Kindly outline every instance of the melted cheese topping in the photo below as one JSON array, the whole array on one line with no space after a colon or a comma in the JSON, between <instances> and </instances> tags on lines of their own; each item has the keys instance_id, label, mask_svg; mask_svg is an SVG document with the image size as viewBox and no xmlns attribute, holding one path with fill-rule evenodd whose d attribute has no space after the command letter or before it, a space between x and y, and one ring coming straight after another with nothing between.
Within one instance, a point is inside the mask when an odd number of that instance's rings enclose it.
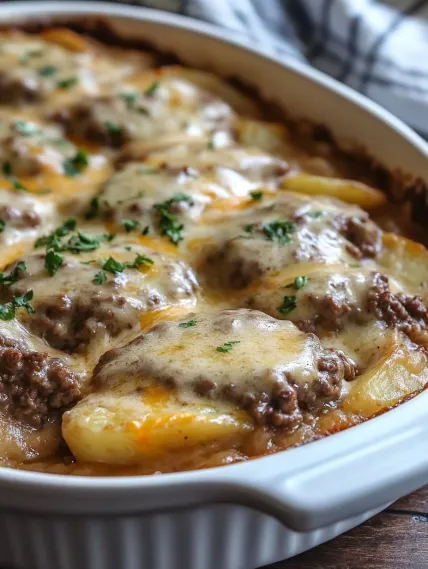
<instances>
[{"instance_id":1,"label":"melted cheese topping","mask_svg":"<svg viewBox=\"0 0 428 569\"><path fill-rule=\"evenodd\" d=\"M58 358L81 375L85 398L63 416L62 433L78 463L66 468L55 454L59 440L58 421L37 431L0 412L0 432L4 434L0 454L10 464L45 461L22 467L69 473L122 473L101 465L134 465L126 473L147 473L221 464L286 448L346 427L387 409L426 387L427 318L423 308L428 298L428 255L424 245L381 231L365 212L382 208L386 197L376 189L349 179L330 146L313 141L309 153L284 124L263 121L256 101L210 73L173 66L156 68L153 55L107 47L64 28L53 28L36 35L13 31L1 33L0 66L0 226L2 278L0 294L1 335ZM31 291L31 311L17 301ZM72 231L61 226L70 216L77 220Z\"/></svg>"}]
</instances>

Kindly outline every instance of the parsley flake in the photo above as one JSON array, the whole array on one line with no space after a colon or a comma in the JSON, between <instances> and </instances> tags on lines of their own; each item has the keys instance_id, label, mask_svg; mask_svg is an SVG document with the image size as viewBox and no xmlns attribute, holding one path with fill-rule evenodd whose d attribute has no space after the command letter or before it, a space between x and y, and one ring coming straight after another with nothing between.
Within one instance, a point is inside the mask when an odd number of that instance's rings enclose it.
<instances>
[{"instance_id":1,"label":"parsley flake","mask_svg":"<svg viewBox=\"0 0 428 569\"><path fill-rule=\"evenodd\" d=\"M308 217L315 219L318 219L324 215L326 213L323 211L310 211L305 213Z\"/></svg>"},{"instance_id":2,"label":"parsley flake","mask_svg":"<svg viewBox=\"0 0 428 569\"><path fill-rule=\"evenodd\" d=\"M6 222L2 219L0 219L0 233L1 233L5 230L6 224Z\"/></svg>"},{"instance_id":3,"label":"parsley flake","mask_svg":"<svg viewBox=\"0 0 428 569\"><path fill-rule=\"evenodd\" d=\"M259 201L261 200L263 196L263 192L261 191L250 191L250 195L253 201Z\"/></svg>"},{"instance_id":4,"label":"parsley flake","mask_svg":"<svg viewBox=\"0 0 428 569\"><path fill-rule=\"evenodd\" d=\"M120 136L122 133L122 128L120 125L113 123L109 121L105 121L104 125L108 133L112 136Z\"/></svg>"},{"instance_id":5,"label":"parsley flake","mask_svg":"<svg viewBox=\"0 0 428 569\"><path fill-rule=\"evenodd\" d=\"M11 320L15 317L16 313L16 309L20 308L24 308L28 314L33 314L35 311L30 302L33 297L33 292L34 291L30 290L22 296L17 296L13 298L11 302L0 306L0 320L7 321Z\"/></svg>"},{"instance_id":6,"label":"parsley flake","mask_svg":"<svg viewBox=\"0 0 428 569\"><path fill-rule=\"evenodd\" d=\"M15 283L19 280L22 273L26 271L26 265L24 261L20 261L10 273L6 275L2 272L0 274L0 284L4 286L9 286Z\"/></svg>"},{"instance_id":7,"label":"parsley flake","mask_svg":"<svg viewBox=\"0 0 428 569\"><path fill-rule=\"evenodd\" d=\"M287 285L283 288L293 288L297 290L301 289L304 286L308 283L309 279L308 277L304 276L297 276L294 281L294 282Z\"/></svg>"},{"instance_id":8,"label":"parsley flake","mask_svg":"<svg viewBox=\"0 0 428 569\"><path fill-rule=\"evenodd\" d=\"M234 345L241 343L240 341L228 341L230 342L226 342L221 346L216 347L216 351L223 353L227 353L231 351Z\"/></svg>"},{"instance_id":9,"label":"parsley flake","mask_svg":"<svg viewBox=\"0 0 428 569\"><path fill-rule=\"evenodd\" d=\"M44 265L50 275L50 276L54 276L57 271L63 262L63 257L57 253L53 250L49 250L46 255Z\"/></svg>"},{"instance_id":10,"label":"parsley flake","mask_svg":"<svg viewBox=\"0 0 428 569\"><path fill-rule=\"evenodd\" d=\"M11 176L12 174L12 166L10 162L4 162L2 168L3 174L6 176Z\"/></svg>"},{"instance_id":11,"label":"parsley flake","mask_svg":"<svg viewBox=\"0 0 428 569\"><path fill-rule=\"evenodd\" d=\"M121 222L124 227L126 231L126 232L130 232L139 228L140 224L138 220L135 220L125 219Z\"/></svg>"},{"instance_id":12,"label":"parsley flake","mask_svg":"<svg viewBox=\"0 0 428 569\"><path fill-rule=\"evenodd\" d=\"M188 195L183 193L176 193L172 198L161 203L155 203L153 207L158 210L160 217L159 223L161 235L167 235L172 243L176 245L183 240L182 231L184 229L184 225L178 222L177 217L169 212L169 208L175 203L182 201L190 202L192 198Z\"/></svg>"},{"instance_id":13,"label":"parsley flake","mask_svg":"<svg viewBox=\"0 0 428 569\"><path fill-rule=\"evenodd\" d=\"M38 70L39 75L45 77L50 77L56 74L57 72L57 67L56 67L53 65L46 65Z\"/></svg>"},{"instance_id":14,"label":"parsley flake","mask_svg":"<svg viewBox=\"0 0 428 569\"><path fill-rule=\"evenodd\" d=\"M95 197L93 197L90 203L89 208L85 214L85 219L90 220L90 219L94 219L98 215L100 207L99 203L99 199L96 195Z\"/></svg>"},{"instance_id":15,"label":"parsley flake","mask_svg":"<svg viewBox=\"0 0 428 569\"><path fill-rule=\"evenodd\" d=\"M137 254L135 259L133 263L131 264L127 264L128 267L133 268L138 268L143 265L153 265L154 261L150 258L143 255Z\"/></svg>"},{"instance_id":16,"label":"parsley flake","mask_svg":"<svg viewBox=\"0 0 428 569\"><path fill-rule=\"evenodd\" d=\"M179 324L178 326L181 328L189 328L195 326L197 322L196 320L189 320L188 322L184 322Z\"/></svg>"},{"instance_id":17,"label":"parsley flake","mask_svg":"<svg viewBox=\"0 0 428 569\"><path fill-rule=\"evenodd\" d=\"M107 276L105 272L103 271L99 271L94 277L93 281L95 284L102 285L107 281Z\"/></svg>"},{"instance_id":18,"label":"parsley flake","mask_svg":"<svg viewBox=\"0 0 428 569\"><path fill-rule=\"evenodd\" d=\"M290 234L294 232L296 228L294 223L286 220L277 220L267 224L263 224L262 229L264 233L268 240L275 241L282 245L286 244L291 242Z\"/></svg>"},{"instance_id":19,"label":"parsley flake","mask_svg":"<svg viewBox=\"0 0 428 569\"><path fill-rule=\"evenodd\" d=\"M277 310L282 314L287 314L289 313L297 307L296 298L295 294L292 296L284 296L283 303L281 306L277 307Z\"/></svg>"},{"instance_id":20,"label":"parsley flake","mask_svg":"<svg viewBox=\"0 0 428 569\"><path fill-rule=\"evenodd\" d=\"M64 243L61 250L66 250L75 253L94 251L100 247L100 240L104 238L108 240L108 236L93 237L84 233L78 230L76 235L71 236L66 243Z\"/></svg>"},{"instance_id":21,"label":"parsley flake","mask_svg":"<svg viewBox=\"0 0 428 569\"><path fill-rule=\"evenodd\" d=\"M144 95L148 97L153 97L159 88L160 87L160 83L159 81L155 81L145 90Z\"/></svg>"},{"instance_id":22,"label":"parsley flake","mask_svg":"<svg viewBox=\"0 0 428 569\"><path fill-rule=\"evenodd\" d=\"M128 108L132 108L136 105L138 95L134 92L120 92L119 95L126 103Z\"/></svg>"},{"instance_id":23,"label":"parsley flake","mask_svg":"<svg viewBox=\"0 0 428 569\"><path fill-rule=\"evenodd\" d=\"M28 192L28 189L17 179L13 177L10 177L9 180L12 184L14 189L22 191Z\"/></svg>"},{"instance_id":24,"label":"parsley flake","mask_svg":"<svg viewBox=\"0 0 428 569\"><path fill-rule=\"evenodd\" d=\"M59 81L57 82L57 86L62 89L67 90L73 87L78 81L77 77L71 77Z\"/></svg>"},{"instance_id":25,"label":"parsley flake","mask_svg":"<svg viewBox=\"0 0 428 569\"><path fill-rule=\"evenodd\" d=\"M141 233L144 237L145 236L149 234L150 229L148 225L141 231Z\"/></svg>"},{"instance_id":26,"label":"parsley flake","mask_svg":"<svg viewBox=\"0 0 428 569\"><path fill-rule=\"evenodd\" d=\"M105 271L112 272L110 273L117 274L123 272L126 267L126 263L118 261L111 256L104 263L101 268Z\"/></svg>"},{"instance_id":27,"label":"parsley flake","mask_svg":"<svg viewBox=\"0 0 428 569\"><path fill-rule=\"evenodd\" d=\"M89 158L87 153L85 150L78 148L75 155L72 159L65 160L63 164L63 171L66 176L70 177L74 177L80 174L83 169L89 165Z\"/></svg>"}]
</instances>

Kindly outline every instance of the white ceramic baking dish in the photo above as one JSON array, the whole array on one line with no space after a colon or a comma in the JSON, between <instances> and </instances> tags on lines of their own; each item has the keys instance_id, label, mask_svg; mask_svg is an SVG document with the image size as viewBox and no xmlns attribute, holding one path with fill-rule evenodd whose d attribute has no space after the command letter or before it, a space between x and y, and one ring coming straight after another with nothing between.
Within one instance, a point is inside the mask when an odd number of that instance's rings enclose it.
<instances>
[{"instance_id":1,"label":"white ceramic baking dish","mask_svg":"<svg viewBox=\"0 0 428 569\"><path fill-rule=\"evenodd\" d=\"M335 536L360 523L384 507L388 503L428 482L427 422L428 392L360 426L299 448L245 463L201 471L143 477L101 478L67 477L0 469L0 565L20 569L250 569L295 555ZM428 145L401 122L373 103L323 75L294 61L282 61L222 30L174 15L118 5L87 2L33 2L27 3L6 3L0 7L0 24L44 21L73 20L92 15L105 15L119 36L146 40L161 50L175 54L187 64L213 69L224 76L234 76L257 89L262 96L295 113L325 123L340 141L364 144L370 155L391 169L399 168L413 176L424 178L428 170Z\"/></svg>"}]
</instances>

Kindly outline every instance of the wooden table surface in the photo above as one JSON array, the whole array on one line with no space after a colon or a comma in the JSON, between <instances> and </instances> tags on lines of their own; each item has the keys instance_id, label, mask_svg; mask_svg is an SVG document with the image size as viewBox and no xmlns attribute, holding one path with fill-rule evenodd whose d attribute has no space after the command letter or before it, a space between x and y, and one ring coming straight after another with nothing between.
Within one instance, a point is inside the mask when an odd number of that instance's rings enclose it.
<instances>
[{"instance_id":1,"label":"wooden table surface","mask_svg":"<svg viewBox=\"0 0 428 569\"><path fill-rule=\"evenodd\" d=\"M418 492L396 502L386 510L370 520L331 541L287 561L270 565L267 569L428 569L428 486Z\"/></svg>"}]
</instances>

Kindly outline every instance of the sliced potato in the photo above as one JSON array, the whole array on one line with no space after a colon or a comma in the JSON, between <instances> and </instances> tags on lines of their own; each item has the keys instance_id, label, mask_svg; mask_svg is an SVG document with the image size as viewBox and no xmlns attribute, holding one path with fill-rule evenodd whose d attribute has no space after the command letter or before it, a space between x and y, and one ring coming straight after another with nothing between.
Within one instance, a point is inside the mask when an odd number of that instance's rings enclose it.
<instances>
[{"instance_id":1,"label":"sliced potato","mask_svg":"<svg viewBox=\"0 0 428 569\"><path fill-rule=\"evenodd\" d=\"M292 148L288 141L290 136L288 131L284 124L261 121L244 119L239 121L237 127L238 141L244 146L255 147L267 152L287 158Z\"/></svg>"},{"instance_id":2,"label":"sliced potato","mask_svg":"<svg viewBox=\"0 0 428 569\"><path fill-rule=\"evenodd\" d=\"M397 404L404 398L424 388L428 380L427 356L420 350L412 350L395 342L383 357L369 370L355 381L348 396L343 401L342 408L345 412L357 415L364 418L368 418Z\"/></svg>"},{"instance_id":3,"label":"sliced potato","mask_svg":"<svg viewBox=\"0 0 428 569\"><path fill-rule=\"evenodd\" d=\"M71 51L80 53L90 50L90 43L81 35L76 33L69 29L57 27L45 30L41 32L41 36L47 41L61 46Z\"/></svg>"},{"instance_id":4,"label":"sliced potato","mask_svg":"<svg viewBox=\"0 0 428 569\"><path fill-rule=\"evenodd\" d=\"M154 386L147 387L141 392L139 381L129 381L110 390L90 395L63 416L62 434L77 460L113 464L137 464L171 452L179 452L201 445L216 442L221 447L230 449L232 440L254 430L253 426L246 412L229 409L219 410L208 404L197 402L191 405L182 405L167 390Z\"/></svg>"},{"instance_id":5,"label":"sliced potato","mask_svg":"<svg viewBox=\"0 0 428 569\"><path fill-rule=\"evenodd\" d=\"M360 182L351 180L325 177L300 173L285 178L282 184L283 189L309 195L321 195L339 199L346 202L359 205L363 208L370 209L378 207L386 203L386 195L380 191Z\"/></svg>"},{"instance_id":6,"label":"sliced potato","mask_svg":"<svg viewBox=\"0 0 428 569\"><path fill-rule=\"evenodd\" d=\"M423 245L406 238L390 233L383 234L383 247L378 262L393 276L405 284L411 294L418 294L426 297L428 290L428 249Z\"/></svg>"},{"instance_id":7,"label":"sliced potato","mask_svg":"<svg viewBox=\"0 0 428 569\"><path fill-rule=\"evenodd\" d=\"M260 111L258 106L252 97L246 96L243 93L215 74L204 71L182 67L178 65L163 67L161 70L162 76L172 76L186 80L215 95L227 103L237 112L246 116L255 117L260 116Z\"/></svg>"}]
</instances>

